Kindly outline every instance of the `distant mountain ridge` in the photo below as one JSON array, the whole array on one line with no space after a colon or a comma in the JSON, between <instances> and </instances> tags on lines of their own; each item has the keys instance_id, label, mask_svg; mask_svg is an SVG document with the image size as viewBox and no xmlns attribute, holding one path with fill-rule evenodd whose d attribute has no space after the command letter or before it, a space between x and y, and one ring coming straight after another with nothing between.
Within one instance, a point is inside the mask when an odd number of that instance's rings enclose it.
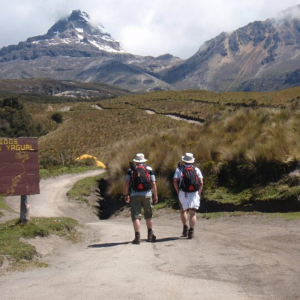
<instances>
[{"instance_id":1,"label":"distant mountain ridge","mask_svg":"<svg viewBox=\"0 0 300 300\"><path fill-rule=\"evenodd\" d=\"M49 78L57 80L69 80L83 82L102 82L135 92L145 92L159 90L203 89L215 91L261 91L276 90L300 85L300 4L281 13L279 17L262 21L256 21L229 33L223 32L216 37L204 43L194 55L187 60L183 60L170 54L166 54L158 57L141 56L128 53L122 48L121 44L108 33L101 24L92 24L87 13L75 9L69 17L60 20L53 25L45 35L28 38L26 41L0 49L0 78L7 79L38 78Z\"/></svg>"},{"instance_id":2,"label":"distant mountain ridge","mask_svg":"<svg viewBox=\"0 0 300 300\"><path fill-rule=\"evenodd\" d=\"M216 91L235 91L239 90L248 91L256 91L273 90L300 85L300 81L294 79L299 76L300 58L300 5L282 12L278 18L269 19L265 21L257 21L249 24L230 33L222 33L213 39L208 41L201 46L197 53L180 65L169 70L162 78L165 81L179 89L206 89ZM288 79L293 77L293 81Z\"/></svg>"}]
</instances>

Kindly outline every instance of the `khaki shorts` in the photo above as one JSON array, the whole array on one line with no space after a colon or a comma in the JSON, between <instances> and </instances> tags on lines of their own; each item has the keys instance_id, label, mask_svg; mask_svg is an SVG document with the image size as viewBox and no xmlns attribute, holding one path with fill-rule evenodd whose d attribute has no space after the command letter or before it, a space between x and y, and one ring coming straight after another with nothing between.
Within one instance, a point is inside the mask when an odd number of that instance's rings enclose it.
<instances>
[{"instance_id":1,"label":"khaki shorts","mask_svg":"<svg viewBox=\"0 0 300 300\"><path fill-rule=\"evenodd\" d=\"M147 219L152 219L153 217L152 200L152 196L135 196L131 197L131 214L132 220L137 219L141 219L142 215L142 207L144 211L144 218Z\"/></svg>"}]
</instances>

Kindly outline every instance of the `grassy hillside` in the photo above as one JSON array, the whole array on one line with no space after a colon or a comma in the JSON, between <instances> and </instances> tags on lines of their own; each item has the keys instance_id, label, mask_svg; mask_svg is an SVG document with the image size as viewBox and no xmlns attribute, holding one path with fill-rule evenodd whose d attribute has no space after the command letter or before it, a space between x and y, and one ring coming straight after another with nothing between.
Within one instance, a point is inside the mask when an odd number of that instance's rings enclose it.
<instances>
[{"instance_id":1,"label":"grassy hillside","mask_svg":"<svg viewBox=\"0 0 300 300\"><path fill-rule=\"evenodd\" d=\"M172 185L172 176L181 156L186 152L192 152L205 176L202 210L262 209L267 204L275 210L299 210L297 198L299 194L299 176L296 172L300 158L299 114L300 110L300 87L277 92L259 93L216 93L205 91L155 92L147 94L126 96L110 99L102 99L92 102L40 103L26 101L23 106L35 122L42 124L50 133L39 138L40 158L41 165L45 167L63 164L73 164L75 158L83 154L93 155L108 165L108 195L117 201L123 193L123 182L125 173L136 152L144 152L156 175L160 200L172 204L172 199L176 199ZM173 115L200 122L190 123L180 120L173 119L168 115ZM61 114L62 123L55 122L51 117L55 113Z\"/></svg>"}]
</instances>

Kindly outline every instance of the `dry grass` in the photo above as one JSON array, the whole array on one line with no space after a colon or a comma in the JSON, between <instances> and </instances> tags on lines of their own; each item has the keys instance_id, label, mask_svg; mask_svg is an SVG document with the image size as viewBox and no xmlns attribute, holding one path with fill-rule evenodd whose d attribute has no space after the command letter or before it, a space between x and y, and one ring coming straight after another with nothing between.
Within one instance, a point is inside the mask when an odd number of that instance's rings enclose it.
<instances>
[{"instance_id":1,"label":"dry grass","mask_svg":"<svg viewBox=\"0 0 300 300\"><path fill-rule=\"evenodd\" d=\"M79 107L74 104L73 111L63 113L63 117L64 121L62 125L39 140L40 156L42 160L45 158L60 162L63 155L65 161L69 161L83 154L89 154L95 156L100 160L110 164L111 157L115 157L115 153L123 152L125 148L130 147L131 142L143 136L156 132L161 132L177 126L178 122L166 117L162 118L156 115L149 115L144 111L132 109L121 110L117 109L111 110L100 110L90 109L89 105L82 105Z\"/></svg>"},{"instance_id":2,"label":"dry grass","mask_svg":"<svg viewBox=\"0 0 300 300\"><path fill-rule=\"evenodd\" d=\"M129 164L137 152L143 152L158 178L159 192L166 199L171 196L167 190L172 190L171 180L175 169L182 156L185 152L192 152L196 158L197 163L201 168L209 162L213 162L214 173L218 172L223 162L234 162L238 164L247 165L248 171L260 162L277 161L284 162L300 160L299 110L300 88L272 93L214 93L205 91L159 92L130 96L96 102L106 109L98 110L91 107L91 103L43 104L26 103L26 107L35 120L43 122L52 131L39 139L40 157L42 163L71 163L77 157L86 153L95 156L108 165L109 179L110 183L109 192L118 198L123 192L123 180ZM177 121L164 115L170 113L207 121L202 124L192 124L182 121ZM60 126L50 121L50 115L57 111L61 111L68 104L70 111L62 112L64 121ZM157 114L148 114L145 109L152 109Z\"/></svg>"}]
</instances>

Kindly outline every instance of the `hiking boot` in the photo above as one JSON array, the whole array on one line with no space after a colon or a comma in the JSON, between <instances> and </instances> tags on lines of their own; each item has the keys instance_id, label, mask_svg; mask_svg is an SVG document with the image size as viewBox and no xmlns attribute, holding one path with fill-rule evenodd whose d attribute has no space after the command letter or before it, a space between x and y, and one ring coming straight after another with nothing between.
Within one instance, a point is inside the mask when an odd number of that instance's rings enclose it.
<instances>
[{"instance_id":1,"label":"hiking boot","mask_svg":"<svg viewBox=\"0 0 300 300\"><path fill-rule=\"evenodd\" d=\"M156 236L152 233L154 232L150 232L149 234L148 232L148 242L155 242L156 240Z\"/></svg>"},{"instance_id":2,"label":"hiking boot","mask_svg":"<svg viewBox=\"0 0 300 300\"><path fill-rule=\"evenodd\" d=\"M132 244L134 244L139 245L140 243L140 236L136 236L134 240L133 239Z\"/></svg>"},{"instance_id":3,"label":"hiking boot","mask_svg":"<svg viewBox=\"0 0 300 300\"><path fill-rule=\"evenodd\" d=\"M188 232L188 239L193 239L194 237L194 231L191 231L191 228Z\"/></svg>"},{"instance_id":4,"label":"hiking boot","mask_svg":"<svg viewBox=\"0 0 300 300\"><path fill-rule=\"evenodd\" d=\"M187 237L188 235L188 226L184 226L182 234L183 237Z\"/></svg>"}]
</instances>

